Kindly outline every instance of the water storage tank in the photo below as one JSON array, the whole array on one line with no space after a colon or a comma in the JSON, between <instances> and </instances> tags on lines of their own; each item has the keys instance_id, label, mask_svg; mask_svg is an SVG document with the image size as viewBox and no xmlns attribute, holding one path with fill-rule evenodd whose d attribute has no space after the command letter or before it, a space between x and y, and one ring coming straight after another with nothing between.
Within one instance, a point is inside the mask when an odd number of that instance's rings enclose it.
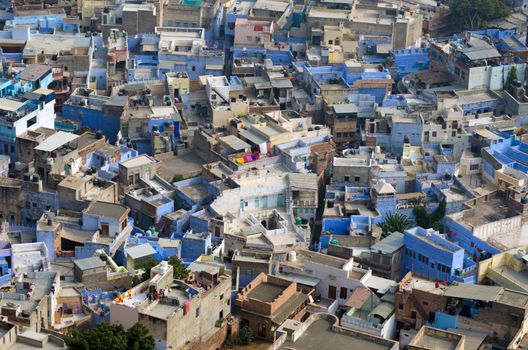
<instances>
[{"instance_id":1,"label":"water storage tank","mask_svg":"<svg viewBox=\"0 0 528 350\"><path fill-rule=\"evenodd\" d=\"M288 252L288 261L294 262L295 260L296 262L296 252L292 250Z\"/></svg>"},{"instance_id":2,"label":"water storage tank","mask_svg":"<svg viewBox=\"0 0 528 350\"><path fill-rule=\"evenodd\" d=\"M167 261L162 261L160 264L160 274L163 275L167 272L168 268L168 265Z\"/></svg>"}]
</instances>

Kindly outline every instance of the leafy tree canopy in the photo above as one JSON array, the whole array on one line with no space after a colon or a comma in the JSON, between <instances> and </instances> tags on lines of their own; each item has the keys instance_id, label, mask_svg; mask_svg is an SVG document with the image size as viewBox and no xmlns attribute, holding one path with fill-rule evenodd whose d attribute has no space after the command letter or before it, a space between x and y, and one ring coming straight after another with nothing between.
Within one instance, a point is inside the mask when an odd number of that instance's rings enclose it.
<instances>
[{"instance_id":1,"label":"leafy tree canopy","mask_svg":"<svg viewBox=\"0 0 528 350\"><path fill-rule=\"evenodd\" d=\"M133 281L133 285L136 285L140 283L145 281L150 278L150 270L160 262L155 258L151 256L150 255L147 259L140 263L135 265L135 269L144 271L141 277L135 276L134 277Z\"/></svg>"},{"instance_id":2,"label":"leafy tree canopy","mask_svg":"<svg viewBox=\"0 0 528 350\"><path fill-rule=\"evenodd\" d=\"M397 231L403 233L406 229L410 228L412 224L410 220L404 215L396 213L388 213L386 216L384 221L379 225L382 230L382 238L386 237L392 233Z\"/></svg>"},{"instance_id":3,"label":"leafy tree canopy","mask_svg":"<svg viewBox=\"0 0 528 350\"><path fill-rule=\"evenodd\" d=\"M449 4L451 13L450 18L451 25L453 31L474 30L484 28L489 21L507 16L510 12L505 0L451 0Z\"/></svg>"},{"instance_id":4,"label":"leafy tree canopy","mask_svg":"<svg viewBox=\"0 0 528 350\"><path fill-rule=\"evenodd\" d=\"M442 200L438 206L433 212L429 214L423 205L418 205L413 209L413 213L416 218L416 224L421 227L426 228L432 228L439 231L443 231L443 219L445 215L446 211L446 201Z\"/></svg>"},{"instance_id":5,"label":"leafy tree canopy","mask_svg":"<svg viewBox=\"0 0 528 350\"><path fill-rule=\"evenodd\" d=\"M152 350L155 346L155 340L148 334L148 330L143 324L137 323L132 327L126 331L121 325L115 325L107 323L101 323L93 329L81 332L74 330L66 340L68 347L73 350L124 350L128 349L139 350Z\"/></svg>"},{"instance_id":6,"label":"leafy tree canopy","mask_svg":"<svg viewBox=\"0 0 528 350\"><path fill-rule=\"evenodd\" d=\"M245 326L241 328L239 332L239 337L242 344L246 345L250 343L254 338L252 329L247 326Z\"/></svg>"},{"instance_id":7,"label":"leafy tree canopy","mask_svg":"<svg viewBox=\"0 0 528 350\"><path fill-rule=\"evenodd\" d=\"M173 256L169 258L168 262L173 268L173 275L175 279L178 279L183 280L188 277L189 273L189 272L181 260L176 256Z\"/></svg>"}]
</instances>

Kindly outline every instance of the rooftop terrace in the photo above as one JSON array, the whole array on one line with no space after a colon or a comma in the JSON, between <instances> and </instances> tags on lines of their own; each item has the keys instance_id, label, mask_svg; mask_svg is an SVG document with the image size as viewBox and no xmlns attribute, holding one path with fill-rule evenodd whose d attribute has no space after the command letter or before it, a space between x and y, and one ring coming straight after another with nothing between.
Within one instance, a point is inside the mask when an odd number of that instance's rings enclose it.
<instances>
[{"instance_id":1,"label":"rooftop terrace","mask_svg":"<svg viewBox=\"0 0 528 350\"><path fill-rule=\"evenodd\" d=\"M333 327L333 322L327 319L319 319L310 324L306 330L300 336L295 342L288 340L278 349L285 350L310 350L333 349L352 349L373 350L392 349L394 344L390 341L384 341L366 334L361 337L357 336L353 333L335 331Z\"/></svg>"}]
</instances>

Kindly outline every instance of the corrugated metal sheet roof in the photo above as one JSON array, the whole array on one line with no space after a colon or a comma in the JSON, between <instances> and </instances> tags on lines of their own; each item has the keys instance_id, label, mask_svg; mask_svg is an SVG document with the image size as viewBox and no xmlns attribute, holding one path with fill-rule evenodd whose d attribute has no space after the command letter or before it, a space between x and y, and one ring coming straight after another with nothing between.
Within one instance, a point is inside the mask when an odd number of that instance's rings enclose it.
<instances>
[{"instance_id":1,"label":"corrugated metal sheet roof","mask_svg":"<svg viewBox=\"0 0 528 350\"><path fill-rule=\"evenodd\" d=\"M381 316L382 318L387 319L390 315L394 313L394 304L392 304L385 302L381 302L383 303L378 304L371 313L377 315Z\"/></svg>"},{"instance_id":2,"label":"corrugated metal sheet roof","mask_svg":"<svg viewBox=\"0 0 528 350\"><path fill-rule=\"evenodd\" d=\"M148 243L143 243L145 244L138 245L131 248L127 249L127 255L131 258L135 260L139 258L151 255L154 255L156 252L152 246Z\"/></svg>"},{"instance_id":3,"label":"corrugated metal sheet roof","mask_svg":"<svg viewBox=\"0 0 528 350\"><path fill-rule=\"evenodd\" d=\"M250 130L243 130L239 132L239 135L253 143L259 145L257 144L261 144L267 142L267 139L266 139Z\"/></svg>"},{"instance_id":4,"label":"corrugated metal sheet roof","mask_svg":"<svg viewBox=\"0 0 528 350\"><path fill-rule=\"evenodd\" d=\"M375 244L371 246L371 250L376 252L380 251L384 253L390 254L396 251L401 248L404 244L403 239L404 241L404 235L399 232L393 232L392 234Z\"/></svg>"},{"instance_id":5,"label":"corrugated metal sheet roof","mask_svg":"<svg viewBox=\"0 0 528 350\"><path fill-rule=\"evenodd\" d=\"M91 269L100 268L105 266L105 263L98 257L88 257L90 258L78 259L74 260L74 265L76 265L79 269L83 271Z\"/></svg>"},{"instance_id":6,"label":"corrugated metal sheet roof","mask_svg":"<svg viewBox=\"0 0 528 350\"><path fill-rule=\"evenodd\" d=\"M220 137L220 141L225 144L229 147L236 151L243 150L251 147L250 145L237 137L233 135L229 135L224 137Z\"/></svg>"},{"instance_id":7,"label":"corrugated metal sheet roof","mask_svg":"<svg viewBox=\"0 0 528 350\"><path fill-rule=\"evenodd\" d=\"M62 131L58 131L58 132L52 135L46 139L34 149L37 150L46 152L50 152L57 149L62 146L78 138L79 136L75 134Z\"/></svg>"},{"instance_id":8,"label":"corrugated metal sheet roof","mask_svg":"<svg viewBox=\"0 0 528 350\"><path fill-rule=\"evenodd\" d=\"M333 105L334 112L338 114L349 113L357 113L358 111L358 106L355 104L348 103L344 104L339 104Z\"/></svg>"},{"instance_id":9,"label":"corrugated metal sheet roof","mask_svg":"<svg viewBox=\"0 0 528 350\"><path fill-rule=\"evenodd\" d=\"M495 286L470 285L466 284L462 284L460 285L449 286L444 293L444 296L460 298L476 300L487 301L492 301L496 300L503 288Z\"/></svg>"}]
</instances>

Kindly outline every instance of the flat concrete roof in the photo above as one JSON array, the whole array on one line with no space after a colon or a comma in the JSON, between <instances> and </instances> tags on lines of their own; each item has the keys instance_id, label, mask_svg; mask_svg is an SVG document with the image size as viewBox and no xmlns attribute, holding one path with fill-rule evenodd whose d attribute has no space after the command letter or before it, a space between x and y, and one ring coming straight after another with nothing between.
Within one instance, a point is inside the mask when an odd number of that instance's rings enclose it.
<instances>
[{"instance_id":1,"label":"flat concrete roof","mask_svg":"<svg viewBox=\"0 0 528 350\"><path fill-rule=\"evenodd\" d=\"M252 289L248 294L249 298L257 300L268 303L272 302L288 287L281 286L273 283L263 282Z\"/></svg>"},{"instance_id":2,"label":"flat concrete roof","mask_svg":"<svg viewBox=\"0 0 528 350\"><path fill-rule=\"evenodd\" d=\"M148 164L157 162L157 160L147 155L144 154L127 160L119 164L123 166L126 168L131 168Z\"/></svg>"},{"instance_id":3,"label":"flat concrete roof","mask_svg":"<svg viewBox=\"0 0 528 350\"><path fill-rule=\"evenodd\" d=\"M413 346L419 347L423 349L440 350L455 350L459 342L460 341L453 340L446 338L427 334L423 334L420 338L413 342Z\"/></svg>"},{"instance_id":4,"label":"flat concrete roof","mask_svg":"<svg viewBox=\"0 0 528 350\"><path fill-rule=\"evenodd\" d=\"M16 101L11 99L5 98L0 98L0 109L5 111L12 112L16 111L20 108L25 104L24 102Z\"/></svg>"},{"instance_id":5,"label":"flat concrete roof","mask_svg":"<svg viewBox=\"0 0 528 350\"><path fill-rule=\"evenodd\" d=\"M334 332L332 328L333 324L330 320L321 319L313 322L299 338L296 342L287 341L278 349L287 350L311 350L334 349L350 349L373 350L391 349L392 345L381 344L377 339L368 340L368 339L356 337L352 334Z\"/></svg>"},{"instance_id":6,"label":"flat concrete roof","mask_svg":"<svg viewBox=\"0 0 528 350\"><path fill-rule=\"evenodd\" d=\"M86 213L93 215L106 217L110 217L119 218L126 213L127 208L119 204L104 202L93 202L86 211Z\"/></svg>"}]
</instances>

